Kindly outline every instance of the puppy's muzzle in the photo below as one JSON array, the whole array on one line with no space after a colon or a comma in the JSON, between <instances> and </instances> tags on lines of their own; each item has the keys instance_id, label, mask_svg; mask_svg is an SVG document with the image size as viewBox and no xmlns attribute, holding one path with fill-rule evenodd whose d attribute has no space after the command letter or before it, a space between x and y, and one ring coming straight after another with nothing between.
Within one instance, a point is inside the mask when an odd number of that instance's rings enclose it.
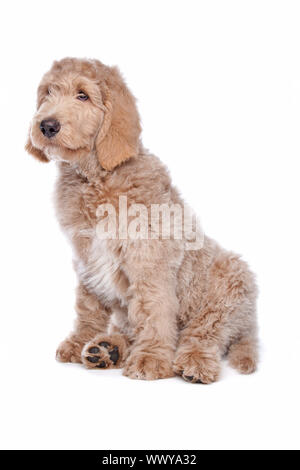
<instances>
[{"instance_id":1,"label":"puppy's muzzle","mask_svg":"<svg viewBox=\"0 0 300 470\"><path fill-rule=\"evenodd\" d=\"M44 136L50 138L55 136L59 131L61 127L60 122L54 119L45 119L47 120L43 120L40 125L40 129Z\"/></svg>"}]
</instances>

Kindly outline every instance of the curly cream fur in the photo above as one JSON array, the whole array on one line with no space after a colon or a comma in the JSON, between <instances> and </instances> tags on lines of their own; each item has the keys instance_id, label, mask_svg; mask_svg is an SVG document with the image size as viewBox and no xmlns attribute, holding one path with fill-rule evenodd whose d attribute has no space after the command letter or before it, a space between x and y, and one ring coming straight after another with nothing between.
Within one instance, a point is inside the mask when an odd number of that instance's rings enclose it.
<instances>
[{"instance_id":1,"label":"curly cream fur","mask_svg":"<svg viewBox=\"0 0 300 470\"><path fill-rule=\"evenodd\" d=\"M57 349L57 358L62 361L81 362L88 367L124 367L124 374L131 378L154 379L179 375L193 383L211 383L219 377L221 358L227 354L230 364L242 373L252 373L257 366L256 289L254 278L245 262L238 256L223 249L214 241L205 236L202 250L190 251L184 249L184 240L166 239L132 240L98 240L96 235L97 207L107 202L117 208L119 196L127 196L128 203L142 203L148 208L153 204L184 204L179 195L172 185L167 170L157 158L145 151L139 139L141 129L134 99L116 68L107 67L98 61L68 58L54 64L39 86L37 111L32 122L26 149L41 161L57 160L59 168L59 177L56 189L56 203L59 222L74 247L74 263L79 282L76 308L78 316L74 331ZM61 122L61 130L51 141L40 132L40 121L53 117ZM82 89L90 98L84 104L75 98ZM118 357L112 354L118 349Z\"/></svg>"}]
</instances>

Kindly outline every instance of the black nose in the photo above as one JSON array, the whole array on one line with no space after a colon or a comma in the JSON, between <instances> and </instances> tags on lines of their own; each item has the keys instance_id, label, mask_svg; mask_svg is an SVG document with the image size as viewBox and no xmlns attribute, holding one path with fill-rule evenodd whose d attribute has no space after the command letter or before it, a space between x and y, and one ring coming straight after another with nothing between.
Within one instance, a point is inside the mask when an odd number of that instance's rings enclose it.
<instances>
[{"instance_id":1,"label":"black nose","mask_svg":"<svg viewBox=\"0 0 300 470\"><path fill-rule=\"evenodd\" d=\"M40 125L40 129L44 136L50 138L56 135L59 131L61 127L59 121L58 121L54 119L45 119L47 120L43 120Z\"/></svg>"}]
</instances>

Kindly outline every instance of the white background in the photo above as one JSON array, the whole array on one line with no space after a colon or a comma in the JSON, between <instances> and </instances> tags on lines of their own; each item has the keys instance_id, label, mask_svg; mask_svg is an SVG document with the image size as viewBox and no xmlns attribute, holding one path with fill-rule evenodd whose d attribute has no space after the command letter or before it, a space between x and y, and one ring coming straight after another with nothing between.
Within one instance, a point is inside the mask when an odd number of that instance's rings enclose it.
<instances>
[{"instance_id":1,"label":"white background","mask_svg":"<svg viewBox=\"0 0 300 470\"><path fill-rule=\"evenodd\" d=\"M299 448L299 360L300 356L299 251L300 71L300 5L298 1L254 0L218 1L183 0L69 1L63 0L47 2L25 0L4 2L1 7L1 168L1 235L0 416L0 447L14 449L185 449L280 449ZM89 371L78 365L63 365L54 360L56 346L70 331L75 314L73 309L76 280L71 266L71 250L57 225L52 203L52 195L56 172L55 165L39 163L25 153L24 146L29 123L35 108L36 89L41 77L54 60L69 56L97 58L110 65L118 64L138 100L143 122L143 142L167 164L184 197L199 213L205 231L229 249L242 253L257 274L260 293L258 305L261 345L261 361L258 373L248 377L240 376L225 365L220 382L210 386L192 385L177 378L153 382L133 381L122 376L120 371Z\"/></svg>"}]
</instances>

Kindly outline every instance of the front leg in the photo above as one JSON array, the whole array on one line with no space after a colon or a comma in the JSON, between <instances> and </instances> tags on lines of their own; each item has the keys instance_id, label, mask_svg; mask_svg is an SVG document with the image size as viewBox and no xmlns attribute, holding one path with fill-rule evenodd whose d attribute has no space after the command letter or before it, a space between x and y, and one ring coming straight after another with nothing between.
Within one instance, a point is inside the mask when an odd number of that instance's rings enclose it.
<instances>
[{"instance_id":1,"label":"front leg","mask_svg":"<svg viewBox=\"0 0 300 470\"><path fill-rule=\"evenodd\" d=\"M98 298L87 290L82 284L79 284L77 291L76 309L78 316L76 322L74 331L59 346L56 352L56 359L62 362L82 362L81 354L84 345L98 334L106 332L109 318L109 313L101 304Z\"/></svg>"},{"instance_id":2,"label":"front leg","mask_svg":"<svg viewBox=\"0 0 300 470\"><path fill-rule=\"evenodd\" d=\"M176 295L176 275L168 263L164 263L161 258L159 264L155 257L150 258L142 251L142 259L130 263L130 270L128 276L131 282L131 296L128 309L128 317L133 333L133 344L123 372L127 376L134 379L143 379L150 380L174 376L172 365L177 339L177 331L176 318L178 310L178 301Z\"/></svg>"}]
</instances>

